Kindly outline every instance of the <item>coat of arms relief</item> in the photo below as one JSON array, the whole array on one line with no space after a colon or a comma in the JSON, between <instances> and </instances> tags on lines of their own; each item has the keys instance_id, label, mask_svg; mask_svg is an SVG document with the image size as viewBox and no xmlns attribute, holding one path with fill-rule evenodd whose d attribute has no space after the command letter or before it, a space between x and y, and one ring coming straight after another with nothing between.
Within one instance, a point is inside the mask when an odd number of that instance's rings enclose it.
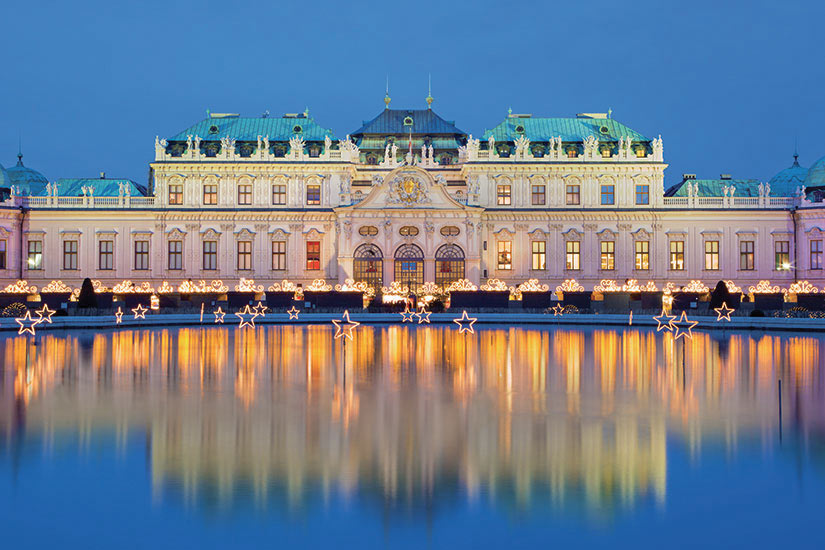
<instances>
[{"instance_id":1,"label":"coat of arms relief","mask_svg":"<svg viewBox=\"0 0 825 550\"><path fill-rule=\"evenodd\" d=\"M427 195L425 185L415 174L405 173L400 173L389 182L389 202L409 206L420 204L429 203L430 199Z\"/></svg>"}]
</instances>

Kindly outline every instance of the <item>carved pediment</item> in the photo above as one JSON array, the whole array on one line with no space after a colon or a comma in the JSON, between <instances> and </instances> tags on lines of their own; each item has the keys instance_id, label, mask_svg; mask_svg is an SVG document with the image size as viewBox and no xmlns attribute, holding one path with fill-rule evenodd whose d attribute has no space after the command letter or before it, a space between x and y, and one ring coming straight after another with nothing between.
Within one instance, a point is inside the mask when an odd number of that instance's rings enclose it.
<instances>
[{"instance_id":1,"label":"carved pediment","mask_svg":"<svg viewBox=\"0 0 825 550\"><path fill-rule=\"evenodd\" d=\"M530 239L538 240L542 240L546 238L546 232L541 228L536 228L528 232L528 235L532 238Z\"/></svg>"},{"instance_id":2,"label":"carved pediment","mask_svg":"<svg viewBox=\"0 0 825 550\"><path fill-rule=\"evenodd\" d=\"M506 227L502 227L497 230L493 231L493 233L497 238L501 239L506 238L510 238L516 234L514 230Z\"/></svg>"},{"instance_id":3,"label":"carved pediment","mask_svg":"<svg viewBox=\"0 0 825 550\"><path fill-rule=\"evenodd\" d=\"M362 200L352 205L343 208L380 210L385 209L412 209L416 208L439 209L469 209L447 193L446 180L442 177L434 177L429 173L421 168L410 166L402 166L391 171L382 179L376 176L372 179L373 184L368 195Z\"/></svg>"},{"instance_id":4,"label":"carved pediment","mask_svg":"<svg viewBox=\"0 0 825 550\"><path fill-rule=\"evenodd\" d=\"M651 234L644 228L640 228L635 231L631 233L633 240L650 240Z\"/></svg>"},{"instance_id":5,"label":"carved pediment","mask_svg":"<svg viewBox=\"0 0 825 550\"><path fill-rule=\"evenodd\" d=\"M571 228L561 234L566 242L567 241L580 240L582 236L581 232L574 228Z\"/></svg>"},{"instance_id":6,"label":"carved pediment","mask_svg":"<svg viewBox=\"0 0 825 550\"><path fill-rule=\"evenodd\" d=\"M824 234L825 234L825 230L824 230L818 226L813 226L804 231L808 234L814 236L820 236ZM2 229L1 227L0 230Z\"/></svg>"},{"instance_id":7,"label":"carved pediment","mask_svg":"<svg viewBox=\"0 0 825 550\"><path fill-rule=\"evenodd\" d=\"M11 231L5 227L0 226L0 238L7 238L10 234L11 236Z\"/></svg>"},{"instance_id":8,"label":"carved pediment","mask_svg":"<svg viewBox=\"0 0 825 550\"><path fill-rule=\"evenodd\" d=\"M174 227L167 230L167 238L171 240L181 240L186 236L186 232L180 228Z\"/></svg>"},{"instance_id":9,"label":"carved pediment","mask_svg":"<svg viewBox=\"0 0 825 550\"><path fill-rule=\"evenodd\" d=\"M213 228L209 227L207 228L203 228L201 232L203 239L210 240L217 240L220 236L220 232Z\"/></svg>"},{"instance_id":10,"label":"carved pediment","mask_svg":"<svg viewBox=\"0 0 825 550\"><path fill-rule=\"evenodd\" d=\"M285 240L288 238L289 232L281 228L275 228L270 232L270 236L272 240Z\"/></svg>"},{"instance_id":11,"label":"carved pediment","mask_svg":"<svg viewBox=\"0 0 825 550\"><path fill-rule=\"evenodd\" d=\"M323 232L316 228L312 228L307 231L304 232L304 234L305 238L310 239L319 239L323 236Z\"/></svg>"},{"instance_id":12,"label":"carved pediment","mask_svg":"<svg viewBox=\"0 0 825 550\"><path fill-rule=\"evenodd\" d=\"M254 232L247 228L241 228L235 232L236 238L246 240L254 238L255 234Z\"/></svg>"},{"instance_id":13,"label":"carved pediment","mask_svg":"<svg viewBox=\"0 0 825 550\"><path fill-rule=\"evenodd\" d=\"M609 228L605 228L600 231L596 233L599 240L611 240L615 239L616 235L614 231Z\"/></svg>"}]
</instances>

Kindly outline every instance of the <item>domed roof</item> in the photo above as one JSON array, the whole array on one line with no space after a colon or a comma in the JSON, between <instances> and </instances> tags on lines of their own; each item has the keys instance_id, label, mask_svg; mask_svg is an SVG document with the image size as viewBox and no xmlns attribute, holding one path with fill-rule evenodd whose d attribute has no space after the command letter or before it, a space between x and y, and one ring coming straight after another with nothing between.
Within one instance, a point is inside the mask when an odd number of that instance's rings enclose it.
<instances>
[{"instance_id":1,"label":"domed roof","mask_svg":"<svg viewBox=\"0 0 825 550\"><path fill-rule=\"evenodd\" d=\"M812 187L820 187L825 186L825 155L811 166L807 173L805 180L805 186L809 188Z\"/></svg>"},{"instance_id":2,"label":"domed roof","mask_svg":"<svg viewBox=\"0 0 825 550\"><path fill-rule=\"evenodd\" d=\"M808 170L800 165L798 161L798 155L795 153L793 165L785 169L776 174L769 182L772 196L793 196L797 188L804 184L806 175Z\"/></svg>"},{"instance_id":3,"label":"domed roof","mask_svg":"<svg viewBox=\"0 0 825 550\"><path fill-rule=\"evenodd\" d=\"M0 163L0 188L8 188L11 184L8 176L6 171Z\"/></svg>"},{"instance_id":4,"label":"domed roof","mask_svg":"<svg viewBox=\"0 0 825 550\"><path fill-rule=\"evenodd\" d=\"M20 195L38 195L43 191L48 183L48 180L39 172L24 166L22 160L22 152L18 156L18 161L16 165L6 170L11 185L18 187Z\"/></svg>"}]
</instances>

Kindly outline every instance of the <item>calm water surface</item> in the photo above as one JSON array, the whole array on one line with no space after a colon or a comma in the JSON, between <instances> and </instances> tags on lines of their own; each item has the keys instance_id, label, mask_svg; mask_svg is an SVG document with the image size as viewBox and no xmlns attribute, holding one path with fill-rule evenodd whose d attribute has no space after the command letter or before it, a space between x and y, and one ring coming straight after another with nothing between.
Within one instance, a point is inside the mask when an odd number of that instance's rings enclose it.
<instances>
[{"instance_id":1,"label":"calm water surface","mask_svg":"<svg viewBox=\"0 0 825 550\"><path fill-rule=\"evenodd\" d=\"M473 335L459 335L454 327L362 326L344 350L329 327L269 326L254 330L218 327L71 333L43 331L37 347L21 336L0 337L0 519L6 548L327 547L393 548L582 547L825 547L825 377L823 337L791 334L697 333L688 343L644 329L481 328Z\"/></svg>"}]
</instances>

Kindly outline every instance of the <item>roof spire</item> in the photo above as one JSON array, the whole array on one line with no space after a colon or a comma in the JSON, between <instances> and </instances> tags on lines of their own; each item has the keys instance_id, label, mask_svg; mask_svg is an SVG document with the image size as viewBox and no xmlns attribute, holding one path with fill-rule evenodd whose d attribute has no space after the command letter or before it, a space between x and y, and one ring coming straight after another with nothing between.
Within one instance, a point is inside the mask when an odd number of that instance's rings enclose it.
<instances>
[{"instance_id":1,"label":"roof spire","mask_svg":"<svg viewBox=\"0 0 825 550\"><path fill-rule=\"evenodd\" d=\"M428 105L428 109L431 109L432 104L434 99L431 94L431 74L428 74L428 96L426 97L426 101Z\"/></svg>"},{"instance_id":2,"label":"roof spire","mask_svg":"<svg viewBox=\"0 0 825 550\"><path fill-rule=\"evenodd\" d=\"M794 160L793 166L797 167L799 166L798 159L799 155L798 154L798 138L795 137L795 141L794 154L793 156Z\"/></svg>"},{"instance_id":3,"label":"roof spire","mask_svg":"<svg viewBox=\"0 0 825 550\"><path fill-rule=\"evenodd\" d=\"M23 166L22 160L23 156L22 151L22 138L20 133L19 132L18 139L18 153L17 157L18 159L17 166Z\"/></svg>"},{"instance_id":4,"label":"roof spire","mask_svg":"<svg viewBox=\"0 0 825 550\"><path fill-rule=\"evenodd\" d=\"M386 80L386 91L384 99L385 107L385 109L388 109L391 101L391 99L389 95L389 80L388 75L387 73Z\"/></svg>"}]
</instances>

